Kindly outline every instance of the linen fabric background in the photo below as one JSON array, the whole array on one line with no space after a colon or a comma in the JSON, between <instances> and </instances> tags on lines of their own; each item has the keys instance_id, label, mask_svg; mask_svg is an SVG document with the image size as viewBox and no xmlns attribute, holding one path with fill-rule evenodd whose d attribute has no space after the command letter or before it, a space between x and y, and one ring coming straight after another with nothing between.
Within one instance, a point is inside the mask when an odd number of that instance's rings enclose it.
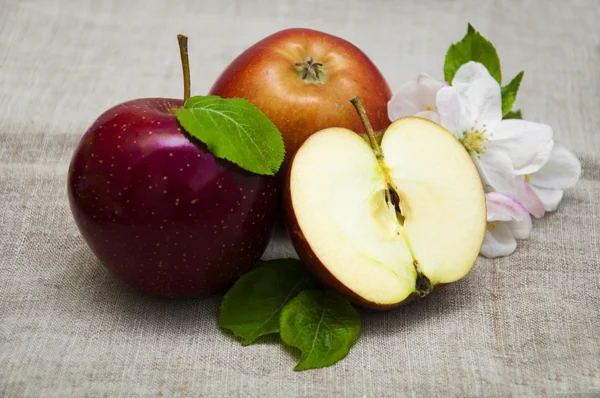
<instances>
[{"instance_id":1,"label":"linen fabric background","mask_svg":"<svg viewBox=\"0 0 600 398\"><path fill-rule=\"evenodd\" d=\"M420 396L476 396L600 394L600 49L600 0L548 1L492 1L470 0L405 1L378 0L230 1L0 0L0 396L219 396L236 397L305 396L351 397ZM541 121L553 126L556 139L575 151L585 169L579 185L567 192L558 212L535 221L531 239L522 242L511 257L494 260L480 259L469 276L419 302L388 312L362 311L363 332L348 357L331 368L293 373L297 353L283 348L273 336L245 348L216 326L220 296L190 301L167 301L141 295L109 274L86 246L71 217L66 195L66 173L73 150L88 126L108 107L132 98L159 96L182 97L182 86L176 33L189 34L193 93L206 93L215 79L236 55L258 40L280 29L297 26L314 28L344 37L365 51L380 68L394 90L423 70L441 80L445 50L464 35L469 21L498 47L506 82L522 69L526 71L517 103L528 120ZM296 255L280 227L264 256L268 259Z\"/></svg>"}]
</instances>

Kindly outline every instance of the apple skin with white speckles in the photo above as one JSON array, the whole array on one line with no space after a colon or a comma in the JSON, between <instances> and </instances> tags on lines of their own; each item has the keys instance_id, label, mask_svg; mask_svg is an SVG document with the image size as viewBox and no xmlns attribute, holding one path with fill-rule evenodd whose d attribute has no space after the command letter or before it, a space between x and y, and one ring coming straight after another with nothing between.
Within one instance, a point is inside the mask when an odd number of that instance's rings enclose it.
<instances>
[{"instance_id":1,"label":"apple skin with white speckles","mask_svg":"<svg viewBox=\"0 0 600 398\"><path fill-rule=\"evenodd\" d=\"M172 110L183 106L183 100L157 98L132 100L116 106L102 114L86 133L75 150L68 173L68 195L72 212L78 228L94 253L109 270L136 289L158 296L172 298L192 298L222 291L240 276L252 268L267 247L272 227L278 214L279 178L249 173L229 162L215 158L201 143L191 137L181 128Z\"/></svg>"}]
</instances>

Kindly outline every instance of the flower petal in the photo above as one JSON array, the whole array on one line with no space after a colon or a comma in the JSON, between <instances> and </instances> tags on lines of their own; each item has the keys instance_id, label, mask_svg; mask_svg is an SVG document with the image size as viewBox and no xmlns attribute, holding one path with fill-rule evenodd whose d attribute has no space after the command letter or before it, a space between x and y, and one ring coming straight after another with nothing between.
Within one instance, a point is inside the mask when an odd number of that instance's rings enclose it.
<instances>
[{"instance_id":1,"label":"flower petal","mask_svg":"<svg viewBox=\"0 0 600 398\"><path fill-rule=\"evenodd\" d=\"M427 111L436 111L436 94L445 84L434 79L426 73L420 73L415 81L410 81L401 86L400 90L396 92L388 103L388 116L391 121L397 120L402 117L415 115L420 112Z\"/></svg>"},{"instance_id":2,"label":"flower petal","mask_svg":"<svg viewBox=\"0 0 600 398\"><path fill-rule=\"evenodd\" d=\"M548 160L554 144L552 139L553 133L550 126L543 124L516 119L508 119L500 122L490 136L491 142L488 143L488 151L501 151L507 154L512 161L515 172L520 175L527 174L531 174L539 170Z\"/></svg>"},{"instance_id":3,"label":"flower petal","mask_svg":"<svg viewBox=\"0 0 600 398\"><path fill-rule=\"evenodd\" d=\"M436 103L440 118L440 124L450 132L458 139L462 138L464 131L469 129L468 125L469 121L465 119L461 111L461 106L457 90L453 87L444 87L438 91L436 98Z\"/></svg>"},{"instance_id":4,"label":"flower petal","mask_svg":"<svg viewBox=\"0 0 600 398\"><path fill-rule=\"evenodd\" d=\"M499 222L488 225L480 253L487 258L493 258L507 256L513 253L517 247L517 243L510 228L504 222Z\"/></svg>"},{"instance_id":5,"label":"flower petal","mask_svg":"<svg viewBox=\"0 0 600 398\"><path fill-rule=\"evenodd\" d=\"M544 205L541 200L531 186L525 182L524 176L518 176L516 179L516 192L514 196L527 210L532 215L537 218L543 217L545 213L545 209Z\"/></svg>"},{"instance_id":6,"label":"flower petal","mask_svg":"<svg viewBox=\"0 0 600 398\"><path fill-rule=\"evenodd\" d=\"M418 74L417 79L417 83L422 86L430 88L434 93L434 98L436 92L443 87L449 85L445 82L439 81L433 78L428 74L424 72Z\"/></svg>"},{"instance_id":7,"label":"flower petal","mask_svg":"<svg viewBox=\"0 0 600 398\"><path fill-rule=\"evenodd\" d=\"M463 110L470 118L470 125L473 126L478 130L489 129L493 129L502 118L502 110L501 89L499 84L490 74L485 66L477 62L470 61L459 68L452 82L452 86L457 90Z\"/></svg>"},{"instance_id":8,"label":"flower petal","mask_svg":"<svg viewBox=\"0 0 600 398\"><path fill-rule=\"evenodd\" d=\"M391 121L393 121L405 116L411 116L425 109L419 98L418 89L418 85L416 81L408 81L400 87L399 91L394 94L388 103L388 116Z\"/></svg>"},{"instance_id":9,"label":"flower petal","mask_svg":"<svg viewBox=\"0 0 600 398\"><path fill-rule=\"evenodd\" d=\"M537 195L543 204L544 209L549 212L556 210L563 197L563 190L559 190L540 188L535 186L531 186L531 188Z\"/></svg>"},{"instance_id":10,"label":"flower petal","mask_svg":"<svg viewBox=\"0 0 600 398\"><path fill-rule=\"evenodd\" d=\"M550 154L549 159L537 172L531 175L530 183L536 187L548 189L563 190L571 187L575 185L581 176L581 164L577 157L570 151L560 144L555 143L553 150Z\"/></svg>"},{"instance_id":11,"label":"flower petal","mask_svg":"<svg viewBox=\"0 0 600 398\"><path fill-rule=\"evenodd\" d=\"M532 228L532 220L528 212L525 208L521 206L521 211L520 215L522 220L516 220L507 222L506 224L509 228L513 234L516 239L528 239L530 235Z\"/></svg>"},{"instance_id":12,"label":"flower petal","mask_svg":"<svg viewBox=\"0 0 600 398\"><path fill-rule=\"evenodd\" d=\"M498 221L520 221L524 218L529 218L527 210L514 198L508 195L498 192L491 192L486 194L487 218L487 222Z\"/></svg>"},{"instance_id":13,"label":"flower petal","mask_svg":"<svg viewBox=\"0 0 600 398\"><path fill-rule=\"evenodd\" d=\"M438 124L440 124L440 116L438 112L432 111L424 111L416 114L415 116L418 117L424 118L434 122Z\"/></svg>"},{"instance_id":14,"label":"flower petal","mask_svg":"<svg viewBox=\"0 0 600 398\"><path fill-rule=\"evenodd\" d=\"M493 152L487 151L480 155L471 152L471 156L478 170L486 192L497 191L515 196L517 192L517 187L515 175L510 158L505 154L501 152Z\"/></svg>"},{"instance_id":15,"label":"flower petal","mask_svg":"<svg viewBox=\"0 0 600 398\"><path fill-rule=\"evenodd\" d=\"M444 86L444 83L434 79L429 75L425 73L420 73L417 78L418 91L420 102L425 109L426 110L436 110L436 95L439 90Z\"/></svg>"}]
</instances>

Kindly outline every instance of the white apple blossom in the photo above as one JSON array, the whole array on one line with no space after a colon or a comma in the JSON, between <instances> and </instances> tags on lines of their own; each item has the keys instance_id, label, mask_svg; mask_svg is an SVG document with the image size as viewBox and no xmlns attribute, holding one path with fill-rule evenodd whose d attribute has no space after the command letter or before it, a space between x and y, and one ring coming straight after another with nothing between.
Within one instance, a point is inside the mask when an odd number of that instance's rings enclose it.
<instances>
[{"instance_id":1,"label":"white apple blossom","mask_svg":"<svg viewBox=\"0 0 600 398\"><path fill-rule=\"evenodd\" d=\"M510 195L518 199L530 213L537 217L544 216L544 205L534 191L526 182L526 177L538 171L548 160L554 145L552 128L548 125L516 119L502 120L501 87L482 64L470 61L459 68L450 87L445 87L439 90L436 100L441 124L458 138L470 154L479 171L486 192L496 191Z\"/></svg>"},{"instance_id":2,"label":"white apple blossom","mask_svg":"<svg viewBox=\"0 0 600 398\"><path fill-rule=\"evenodd\" d=\"M531 229L531 215L541 217L548 211L556 210L565 189L572 187L580 179L581 167L578 159L564 147L554 142L552 129L548 125L517 119L502 120L502 108L501 87L482 63L468 62L459 68L450 86L438 81L423 73L414 81L406 83L392 98L388 104L388 114L391 121L401 117L412 115L426 118L442 125L460 141L471 156L480 174L488 202L488 227L481 254L487 257L509 256L516 248L516 239L527 239Z\"/></svg>"},{"instance_id":3,"label":"white apple blossom","mask_svg":"<svg viewBox=\"0 0 600 398\"><path fill-rule=\"evenodd\" d=\"M484 257L493 258L507 256L513 253L517 246L516 239L528 239L532 228L532 221L528 211L515 199L510 196L497 192L486 193L487 215L487 228L483 244L480 252Z\"/></svg>"},{"instance_id":4,"label":"white apple blossom","mask_svg":"<svg viewBox=\"0 0 600 398\"><path fill-rule=\"evenodd\" d=\"M417 116L426 118L439 123L439 114L437 113L436 98L437 92L443 87L447 86L447 83L438 81L434 79L426 73L420 73L415 81L410 81L401 86L398 92L396 92L388 103L388 116L391 121L407 116Z\"/></svg>"},{"instance_id":5,"label":"white apple blossom","mask_svg":"<svg viewBox=\"0 0 600 398\"><path fill-rule=\"evenodd\" d=\"M526 183L542 202L545 211L554 211L562 199L564 190L573 187L577 182L581 175L581 165L577 157L563 146L556 142L547 162L539 171L530 175L524 175Z\"/></svg>"}]
</instances>

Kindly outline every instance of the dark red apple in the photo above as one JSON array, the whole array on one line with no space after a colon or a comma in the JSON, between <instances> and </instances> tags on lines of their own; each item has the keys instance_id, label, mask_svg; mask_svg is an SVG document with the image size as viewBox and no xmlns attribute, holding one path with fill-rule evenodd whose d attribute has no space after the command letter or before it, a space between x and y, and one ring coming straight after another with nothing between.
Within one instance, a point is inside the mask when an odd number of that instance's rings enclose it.
<instances>
[{"instance_id":1,"label":"dark red apple","mask_svg":"<svg viewBox=\"0 0 600 398\"><path fill-rule=\"evenodd\" d=\"M75 220L83 236L101 262L116 275L138 289L163 297L193 297L221 291L255 264L266 248L278 208L278 185L275 178L251 174L228 162L216 158L182 130L171 110L183 106L182 100L153 98L134 100L118 105L101 115L84 136L76 150L68 173L68 195Z\"/></svg>"},{"instance_id":2,"label":"dark red apple","mask_svg":"<svg viewBox=\"0 0 600 398\"><path fill-rule=\"evenodd\" d=\"M278 210L278 177L252 174L227 161L215 158L203 144L188 135L178 123L175 113L185 102L175 99L149 98L130 101L116 106L103 113L85 134L75 151L68 173L68 195L73 216L84 238L100 261L112 272L137 289L162 297L182 298L195 297L221 291L253 266L265 250ZM187 38L179 35L184 73L185 98L189 98L189 68L187 62Z\"/></svg>"},{"instance_id":3,"label":"dark red apple","mask_svg":"<svg viewBox=\"0 0 600 398\"><path fill-rule=\"evenodd\" d=\"M377 68L365 54L351 43L335 36L313 30L296 28L284 30L267 37L246 50L232 62L211 88L210 93L226 98L237 97L248 99L269 117L282 133L286 148L286 157L289 161L298 148L312 134L327 127L344 127L359 133L366 133L360 119L348 100L359 95L366 105L366 110L376 131L384 130L390 124L387 114L387 103L391 96L390 88Z\"/></svg>"}]
</instances>

